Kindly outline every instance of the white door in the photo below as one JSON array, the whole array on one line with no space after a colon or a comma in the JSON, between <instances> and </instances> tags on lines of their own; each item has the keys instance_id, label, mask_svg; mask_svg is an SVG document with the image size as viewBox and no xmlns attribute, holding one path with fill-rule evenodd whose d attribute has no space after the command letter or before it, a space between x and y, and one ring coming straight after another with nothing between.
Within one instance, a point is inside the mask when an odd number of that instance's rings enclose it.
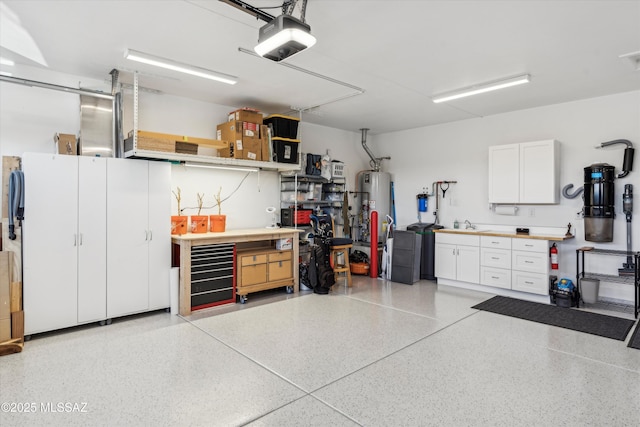
<instances>
[{"instance_id":1,"label":"white door","mask_svg":"<svg viewBox=\"0 0 640 427\"><path fill-rule=\"evenodd\" d=\"M22 165L25 178L25 218L23 224L23 301L25 316L25 335L73 326L77 324L77 259L78 163L77 156L56 155L37 153L25 153L22 159Z\"/></svg>"},{"instance_id":2,"label":"white door","mask_svg":"<svg viewBox=\"0 0 640 427\"><path fill-rule=\"evenodd\" d=\"M435 246L435 276L439 279L447 279L456 280L456 245L441 243L437 243Z\"/></svg>"},{"instance_id":3,"label":"white door","mask_svg":"<svg viewBox=\"0 0 640 427\"><path fill-rule=\"evenodd\" d=\"M163 162L149 162L149 205L148 214L150 235L149 246L149 310L170 307L170 286L169 282L171 262L171 242L170 227L171 205L171 167L169 163Z\"/></svg>"},{"instance_id":4,"label":"white door","mask_svg":"<svg viewBox=\"0 0 640 427\"><path fill-rule=\"evenodd\" d=\"M106 158L84 157L78 157L79 165L78 202L78 323L84 323L106 319L106 237Z\"/></svg>"},{"instance_id":5,"label":"white door","mask_svg":"<svg viewBox=\"0 0 640 427\"><path fill-rule=\"evenodd\" d=\"M488 188L489 203L519 203L519 144L505 144L507 145L493 146L489 147L489 160L488 165L489 169Z\"/></svg>"},{"instance_id":6,"label":"white door","mask_svg":"<svg viewBox=\"0 0 640 427\"><path fill-rule=\"evenodd\" d=\"M480 248L471 246L457 246L457 280L473 283L480 283Z\"/></svg>"},{"instance_id":7,"label":"white door","mask_svg":"<svg viewBox=\"0 0 640 427\"><path fill-rule=\"evenodd\" d=\"M143 160L108 158L107 164L107 318L115 317L149 310L148 289L148 162Z\"/></svg>"}]
</instances>

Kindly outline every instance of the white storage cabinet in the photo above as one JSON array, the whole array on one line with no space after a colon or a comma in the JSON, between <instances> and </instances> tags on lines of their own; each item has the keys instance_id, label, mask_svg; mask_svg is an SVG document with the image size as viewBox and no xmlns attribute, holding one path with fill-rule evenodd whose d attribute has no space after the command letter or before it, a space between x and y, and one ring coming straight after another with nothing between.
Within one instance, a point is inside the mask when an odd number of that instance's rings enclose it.
<instances>
[{"instance_id":1,"label":"white storage cabinet","mask_svg":"<svg viewBox=\"0 0 640 427\"><path fill-rule=\"evenodd\" d=\"M435 256L435 276L440 279L448 279L474 283L479 283L480 250L479 245L479 236L449 234L447 233L436 233Z\"/></svg>"},{"instance_id":2,"label":"white storage cabinet","mask_svg":"<svg viewBox=\"0 0 640 427\"><path fill-rule=\"evenodd\" d=\"M170 210L171 172L169 163L109 158L107 164L107 227L108 231L107 244L107 317L114 317L168 307L170 303L169 277L171 262Z\"/></svg>"},{"instance_id":3,"label":"white storage cabinet","mask_svg":"<svg viewBox=\"0 0 640 427\"><path fill-rule=\"evenodd\" d=\"M559 204L559 142L555 140L545 140L532 142L494 146L489 147L489 161L488 194L490 203L505 204Z\"/></svg>"},{"instance_id":4,"label":"white storage cabinet","mask_svg":"<svg viewBox=\"0 0 640 427\"><path fill-rule=\"evenodd\" d=\"M22 166L25 176L25 218L23 226L23 300L25 315L25 335L63 328L106 319L106 158L57 155L40 153L25 153L22 159Z\"/></svg>"}]
</instances>

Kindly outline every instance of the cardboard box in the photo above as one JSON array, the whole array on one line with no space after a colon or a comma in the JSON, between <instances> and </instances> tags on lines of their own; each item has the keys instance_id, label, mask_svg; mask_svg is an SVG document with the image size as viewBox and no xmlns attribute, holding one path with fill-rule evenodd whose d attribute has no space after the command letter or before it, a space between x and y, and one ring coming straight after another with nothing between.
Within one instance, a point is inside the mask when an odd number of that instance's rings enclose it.
<instances>
[{"instance_id":1,"label":"cardboard box","mask_svg":"<svg viewBox=\"0 0 640 427\"><path fill-rule=\"evenodd\" d=\"M243 144L241 139L237 141L231 141L227 142L227 146L224 148L218 149L218 157L230 158L243 159Z\"/></svg>"},{"instance_id":2,"label":"cardboard box","mask_svg":"<svg viewBox=\"0 0 640 427\"><path fill-rule=\"evenodd\" d=\"M20 310L21 311L13 312L11 314L11 333L12 339L20 338L24 338L24 311Z\"/></svg>"},{"instance_id":3,"label":"cardboard box","mask_svg":"<svg viewBox=\"0 0 640 427\"><path fill-rule=\"evenodd\" d=\"M0 319L0 343L11 340L11 321L10 317L5 319Z\"/></svg>"},{"instance_id":4,"label":"cardboard box","mask_svg":"<svg viewBox=\"0 0 640 427\"><path fill-rule=\"evenodd\" d=\"M244 141L243 142L243 151L242 158L249 160L262 161L262 141L259 139L249 139Z\"/></svg>"},{"instance_id":5,"label":"cardboard box","mask_svg":"<svg viewBox=\"0 0 640 427\"><path fill-rule=\"evenodd\" d=\"M205 146L215 148L221 148L225 146L224 142L211 139L192 137L180 135L168 134L139 130L137 140L136 149L141 150L157 151L162 152L179 152L191 154L196 154L199 146ZM133 143L133 131L129 131L128 137L124 142L124 152L134 150ZM176 147L182 151L177 151Z\"/></svg>"},{"instance_id":6,"label":"cardboard box","mask_svg":"<svg viewBox=\"0 0 640 427\"><path fill-rule=\"evenodd\" d=\"M1 251L0 254L0 320L9 319L11 314L11 299L10 295L11 284L13 280L13 276L12 272L13 268L13 252L5 251Z\"/></svg>"},{"instance_id":7,"label":"cardboard box","mask_svg":"<svg viewBox=\"0 0 640 427\"><path fill-rule=\"evenodd\" d=\"M71 134L60 134L56 133L54 137L54 142L58 145L58 154L73 155L77 155L77 140L75 135Z\"/></svg>"},{"instance_id":8,"label":"cardboard box","mask_svg":"<svg viewBox=\"0 0 640 427\"><path fill-rule=\"evenodd\" d=\"M282 238L284 239L280 239L276 240L276 249L279 250L291 250L293 247L293 239L291 238Z\"/></svg>"},{"instance_id":9,"label":"cardboard box","mask_svg":"<svg viewBox=\"0 0 640 427\"><path fill-rule=\"evenodd\" d=\"M240 121L259 124L260 126L263 122L263 118L262 114L259 110L248 108L243 108L229 113L228 120L229 122L236 121Z\"/></svg>"},{"instance_id":10,"label":"cardboard box","mask_svg":"<svg viewBox=\"0 0 640 427\"><path fill-rule=\"evenodd\" d=\"M233 141L251 139L259 139L259 126L240 121L233 121L220 124L217 127L217 139L225 141Z\"/></svg>"},{"instance_id":11,"label":"cardboard box","mask_svg":"<svg viewBox=\"0 0 640 427\"><path fill-rule=\"evenodd\" d=\"M11 313L19 311L22 309L22 282L12 282L10 290L10 311Z\"/></svg>"},{"instance_id":12,"label":"cardboard box","mask_svg":"<svg viewBox=\"0 0 640 427\"><path fill-rule=\"evenodd\" d=\"M189 142L177 141L175 143L175 152L177 153L197 155L198 153L198 144L193 143Z\"/></svg>"}]
</instances>

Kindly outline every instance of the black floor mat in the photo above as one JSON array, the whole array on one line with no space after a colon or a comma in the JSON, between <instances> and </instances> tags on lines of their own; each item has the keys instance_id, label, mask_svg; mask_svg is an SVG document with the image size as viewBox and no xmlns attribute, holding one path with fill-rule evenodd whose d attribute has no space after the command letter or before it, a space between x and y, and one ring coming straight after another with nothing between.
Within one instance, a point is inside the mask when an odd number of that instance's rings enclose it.
<instances>
[{"instance_id":1,"label":"black floor mat","mask_svg":"<svg viewBox=\"0 0 640 427\"><path fill-rule=\"evenodd\" d=\"M639 322L635 329L633 334L630 340L629 339L628 347L640 350L640 322Z\"/></svg>"},{"instance_id":2,"label":"black floor mat","mask_svg":"<svg viewBox=\"0 0 640 427\"><path fill-rule=\"evenodd\" d=\"M632 320L572 309L500 296L496 296L472 307L472 308L523 319L582 332L623 341L634 324Z\"/></svg>"}]
</instances>

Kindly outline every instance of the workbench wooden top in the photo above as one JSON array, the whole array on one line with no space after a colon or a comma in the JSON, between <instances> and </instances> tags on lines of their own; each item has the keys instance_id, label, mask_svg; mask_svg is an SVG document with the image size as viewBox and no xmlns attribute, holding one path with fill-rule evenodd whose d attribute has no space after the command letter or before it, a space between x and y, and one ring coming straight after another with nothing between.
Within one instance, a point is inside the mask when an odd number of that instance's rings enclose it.
<instances>
[{"instance_id":1,"label":"workbench wooden top","mask_svg":"<svg viewBox=\"0 0 640 427\"><path fill-rule=\"evenodd\" d=\"M237 229L220 232L194 233L189 233L182 235L172 235L172 241L177 243L181 241L194 241L201 240L222 239L226 240L235 238L239 238L243 239L248 238L258 238L266 240L271 239L279 239L286 235L303 232L305 230L292 228L268 228Z\"/></svg>"},{"instance_id":2,"label":"workbench wooden top","mask_svg":"<svg viewBox=\"0 0 640 427\"><path fill-rule=\"evenodd\" d=\"M445 233L465 235L493 236L498 237L520 238L525 239L531 239L555 241L562 241L574 238L574 236L558 235L532 234L519 234L512 232L504 231L482 230L472 230L450 229L438 229L432 230L436 233Z\"/></svg>"}]
</instances>

